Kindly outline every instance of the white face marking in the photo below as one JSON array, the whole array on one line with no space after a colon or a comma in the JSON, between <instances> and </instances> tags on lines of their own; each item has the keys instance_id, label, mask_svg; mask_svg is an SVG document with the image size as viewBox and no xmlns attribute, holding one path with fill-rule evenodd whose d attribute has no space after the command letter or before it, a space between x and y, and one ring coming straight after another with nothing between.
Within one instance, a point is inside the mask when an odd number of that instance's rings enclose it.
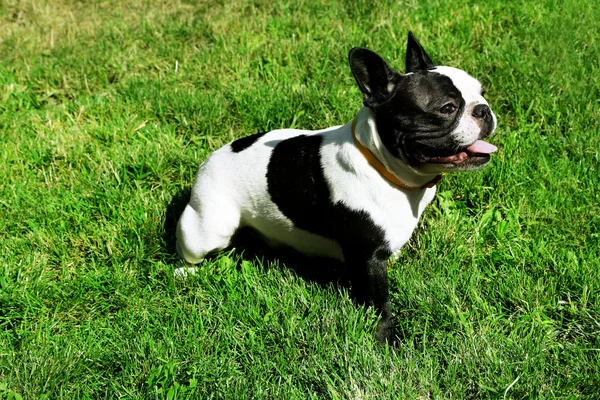
<instances>
[{"instance_id":1,"label":"white face marking","mask_svg":"<svg viewBox=\"0 0 600 400\"><path fill-rule=\"evenodd\" d=\"M465 108L459 122L457 127L453 133L457 142L462 146L467 146L475 142L479 137L481 129L476 119L472 114L475 106L481 104L489 104L481 94L482 88L480 82L462 70L446 66L440 66L432 70L450 78L456 88L460 91L462 96L465 101ZM496 118L492 111L492 116L495 129L496 123Z\"/></svg>"}]
</instances>

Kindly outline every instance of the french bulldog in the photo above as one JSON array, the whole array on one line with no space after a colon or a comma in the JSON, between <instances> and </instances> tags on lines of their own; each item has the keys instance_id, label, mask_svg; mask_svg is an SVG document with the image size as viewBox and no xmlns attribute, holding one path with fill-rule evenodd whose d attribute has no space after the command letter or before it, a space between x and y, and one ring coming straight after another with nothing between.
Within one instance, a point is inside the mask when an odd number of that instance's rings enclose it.
<instances>
[{"instance_id":1,"label":"french bulldog","mask_svg":"<svg viewBox=\"0 0 600 400\"><path fill-rule=\"evenodd\" d=\"M179 220L176 232L178 253L187 263L198 264L208 254L226 248L237 229L250 228L257 232L272 246L288 246L308 256L330 257L342 261L346 267L354 297L361 303L372 304L380 317L376 332L376 339L382 343L394 341L394 333L388 286L387 265L409 239L425 208L433 200L437 183L445 172L477 170L487 164L496 147L482 140L494 132L497 119L483 96L484 92L480 82L462 70L446 66L436 66L410 31L407 44L405 75L395 71L376 53L365 48L352 48L348 54L350 68L362 95L364 106L350 123L315 131L283 129L247 136L229 143L212 154L200 167L193 185L190 199ZM176 276L194 272L190 266L176 269Z\"/></svg>"}]
</instances>

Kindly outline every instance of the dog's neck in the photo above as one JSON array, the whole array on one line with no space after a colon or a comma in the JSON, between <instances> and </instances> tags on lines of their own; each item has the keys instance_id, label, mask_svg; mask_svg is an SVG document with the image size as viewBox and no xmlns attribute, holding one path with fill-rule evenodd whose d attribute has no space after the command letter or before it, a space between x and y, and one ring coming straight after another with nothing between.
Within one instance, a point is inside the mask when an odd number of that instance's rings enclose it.
<instances>
[{"instance_id":1,"label":"dog's neck","mask_svg":"<svg viewBox=\"0 0 600 400\"><path fill-rule=\"evenodd\" d=\"M368 107L363 107L359 112L352 124L352 133L362 154L379 173L397 186L407 189L422 189L434 186L441 178L444 174L426 174L420 173L411 167L392 155L382 142L378 133L374 113Z\"/></svg>"}]
</instances>

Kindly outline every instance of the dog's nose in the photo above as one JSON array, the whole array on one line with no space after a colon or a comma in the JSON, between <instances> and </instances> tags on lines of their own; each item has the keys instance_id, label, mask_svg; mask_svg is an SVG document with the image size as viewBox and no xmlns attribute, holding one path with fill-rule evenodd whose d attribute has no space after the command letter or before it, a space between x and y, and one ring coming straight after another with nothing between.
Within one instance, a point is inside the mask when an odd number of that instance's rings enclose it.
<instances>
[{"instance_id":1,"label":"dog's nose","mask_svg":"<svg viewBox=\"0 0 600 400\"><path fill-rule=\"evenodd\" d=\"M485 119L490 117L491 115L491 110L489 106L485 104L479 104L474 107L472 114L475 118L481 119Z\"/></svg>"}]
</instances>

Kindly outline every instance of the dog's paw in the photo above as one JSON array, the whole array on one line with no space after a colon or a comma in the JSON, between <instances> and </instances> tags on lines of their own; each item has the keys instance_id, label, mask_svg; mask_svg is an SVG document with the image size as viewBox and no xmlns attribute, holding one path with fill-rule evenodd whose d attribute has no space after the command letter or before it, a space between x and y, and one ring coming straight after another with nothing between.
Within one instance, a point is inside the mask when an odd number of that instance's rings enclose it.
<instances>
[{"instance_id":1,"label":"dog's paw","mask_svg":"<svg viewBox=\"0 0 600 400\"><path fill-rule=\"evenodd\" d=\"M175 279L184 280L189 276L194 275L195 275L196 271L196 267L179 267L174 270L174 275Z\"/></svg>"},{"instance_id":2,"label":"dog's paw","mask_svg":"<svg viewBox=\"0 0 600 400\"><path fill-rule=\"evenodd\" d=\"M188 266L186 266L190 264L185 263L181 263L182 265L186 265L174 269L174 278L180 280L184 280L189 276L195 275L197 270L197 268Z\"/></svg>"},{"instance_id":3,"label":"dog's paw","mask_svg":"<svg viewBox=\"0 0 600 400\"><path fill-rule=\"evenodd\" d=\"M379 344L384 345L395 346L398 342L396 334L395 324L392 319L386 319L388 320L381 319L378 324L376 330L376 339Z\"/></svg>"}]
</instances>

